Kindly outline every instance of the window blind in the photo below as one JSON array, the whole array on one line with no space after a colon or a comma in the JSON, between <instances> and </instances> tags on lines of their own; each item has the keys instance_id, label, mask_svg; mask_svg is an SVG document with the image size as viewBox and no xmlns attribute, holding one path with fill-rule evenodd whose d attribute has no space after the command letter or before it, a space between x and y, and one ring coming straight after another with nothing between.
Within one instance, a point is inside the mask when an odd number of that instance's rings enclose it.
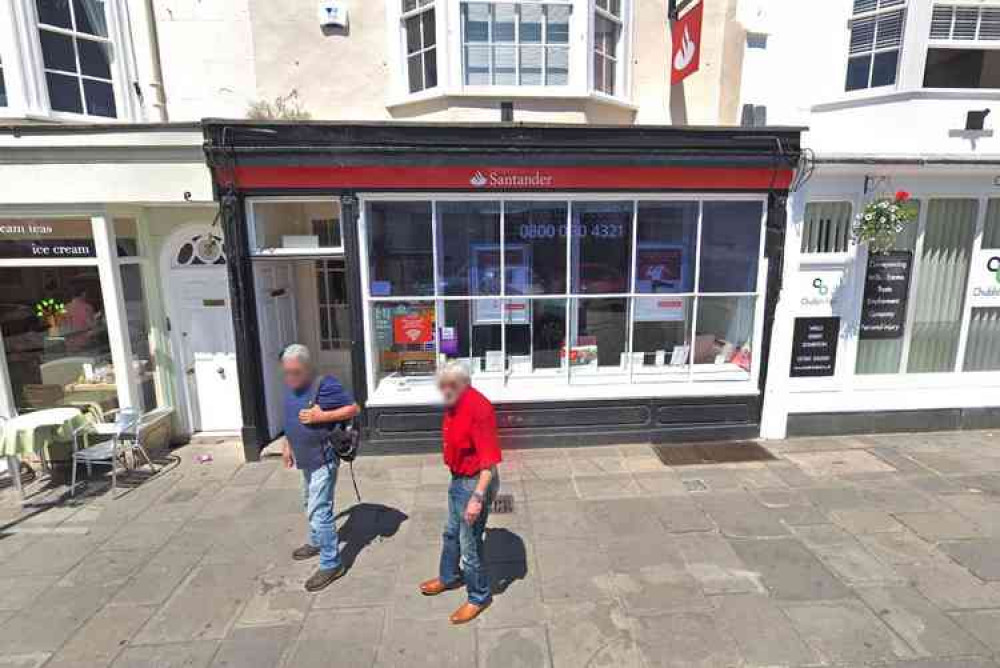
<instances>
[{"instance_id":1,"label":"window blind","mask_svg":"<svg viewBox=\"0 0 1000 668\"><path fill-rule=\"evenodd\" d=\"M817 202L807 204L802 236L801 252L810 254L819 253L838 253L847 252L849 246L851 227L851 204L847 202Z\"/></svg>"},{"instance_id":2,"label":"window blind","mask_svg":"<svg viewBox=\"0 0 1000 668\"><path fill-rule=\"evenodd\" d=\"M934 40L963 41L1000 41L1000 6L980 7L961 6L944 4L935 4L932 14L930 38Z\"/></svg>"}]
</instances>

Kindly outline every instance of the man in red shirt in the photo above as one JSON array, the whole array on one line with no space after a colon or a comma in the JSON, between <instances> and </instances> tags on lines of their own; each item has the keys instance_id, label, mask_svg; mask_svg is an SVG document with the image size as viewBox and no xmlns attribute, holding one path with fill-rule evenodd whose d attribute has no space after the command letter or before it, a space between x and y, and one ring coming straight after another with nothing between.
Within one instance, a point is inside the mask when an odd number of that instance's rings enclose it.
<instances>
[{"instance_id":1,"label":"man in red shirt","mask_svg":"<svg viewBox=\"0 0 1000 668\"><path fill-rule=\"evenodd\" d=\"M443 423L443 457L453 476L448 493L448 518L443 535L443 543L438 577L421 583L420 590L427 597L460 587L464 581L469 600L455 611L449 619L454 624L464 624L476 618L492 601L491 587L485 565L483 538L489 510L500 484L496 467L502 459L499 443L495 412L489 401L471 385L467 367L459 363L450 363L439 372L438 383L446 408Z\"/></svg>"}]
</instances>

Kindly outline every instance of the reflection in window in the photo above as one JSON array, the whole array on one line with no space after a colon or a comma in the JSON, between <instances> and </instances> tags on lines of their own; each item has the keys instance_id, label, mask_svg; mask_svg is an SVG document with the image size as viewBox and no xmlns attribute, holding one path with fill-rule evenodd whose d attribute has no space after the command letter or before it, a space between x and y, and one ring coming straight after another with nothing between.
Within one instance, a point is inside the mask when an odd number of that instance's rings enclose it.
<instances>
[{"instance_id":1,"label":"reflection in window","mask_svg":"<svg viewBox=\"0 0 1000 668\"><path fill-rule=\"evenodd\" d=\"M694 270L696 258L697 230L699 207L697 202L655 203L640 202L638 208L638 246L636 260L636 293L673 293L694 292Z\"/></svg>"},{"instance_id":2,"label":"reflection in window","mask_svg":"<svg viewBox=\"0 0 1000 668\"><path fill-rule=\"evenodd\" d=\"M113 118L117 116L112 71L114 56L113 45L109 37L105 1L99 0L36 0L39 22L39 35L50 105L53 111L65 112Z\"/></svg>"},{"instance_id":3,"label":"reflection in window","mask_svg":"<svg viewBox=\"0 0 1000 668\"><path fill-rule=\"evenodd\" d=\"M434 279L432 219L432 208L430 202L381 202L369 204L368 211L369 256L370 266L370 293L373 297L396 296L434 296Z\"/></svg>"},{"instance_id":4,"label":"reflection in window","mask_svg":"<svg viewBox=\"0 0 1000 668\"><path fill-rule=\"evenodd\" d=\"M751 368L753 351L751 345L754 326L755 297L746 296L742 297L702 297L698 299L696 332L693 347L693 364L710 366L713 371L723 372L728 376L749 376Z\"/></svg>"},{"instance_id":5,"label":"reflection in window","mask_svg":"<svg viewBox=\"0 0 1000 668\"><path fill-rule=\"evenodd\" d=\"M450 360L460 360L466 362L474 376L486 373L499 374L503 373L503 357L501 335L500 304L499 300L478 300L474 301L443 301L444 322L440 331L440 353Z\"/></svg>"},{"instance_id":6,"label":"reflection in window","mask_svg":"<svg viewBox=\"0 0 1000 668\"><path fill-rule=\"evenodd\" d=\"M572 249L573 273L572 292L595 294L629 293L631 285L632 235L633 202L573 202Z\"/></svg>"},{"instance_id":7,"label":"reflection in window","mask_svg":"<svg viewBox=\"0 0 1000 668\"><path fill-rule=\"evenodd\" d=\"M500 202L441 202L437 204L438 228L439 295L499 295L501 291L500 232Z\"/></svg>"},{"instance_id":8,"label":"reflection in window","mask_svg":"<svg viewBox=\"0 0 1000 668\"><path fill-rule=\"evenodd\" d=\"M952 372L955 368L964 308L966 289L976 228L978 201L969 199L942 199L930 201L928 211L922 249L918 264L911 303L913 309L912 326L907 372Z\"/></svg>"},{"instance_id":9,"label":"reflection in window","mask_svg":"<svg viewBox=\"0 0 1000 668\"><path fill-rule=\"evenodd\" d=\"M511 377L522 377L541 372L552 375L564 373L561 354L566 340L566 299L544 299L524 300L512 299L505 302L506 323L507 371Z\"/></svg>"},{"instance_id":10,"label":"reflection in window","mask_svg":"<svg viewBox=\"0 0 1000 668\"><path fill-rule=\"evenodd\" d=\"M628 346L628 300L623 298L606 298L602 299L573 299L571 307L572 344L569 353L571 380L578 378L585 383L590 376L599 372L624 372L626 368L623 356Z\"/></svg>"},{"instance_id":11,"label":"reflection in window","mask_svg":"<svg viewBox=\"0 0 1000 668\"><path fill-rule=\"evenodd\" d=\"M156 361L151 352L150 327L140 264L126 264L121 266L122 288L132 354L132 367L130 371L135 377L142 410L151 411L159 406L156 390Z\"/></svg>"},{"instance_id":12,"label":"reflection in window","mask_svg":"<svg viewBox=\"0 0 1000 668\"><path fill-rule=\"evenodd\" d=\"M414 377L430 378L436 372L435 309L433 302L378 302L371 304L374 345L373 353L376 359L376 376L378 382L390 376L403 380Z\"/></svg>"},{"instance_id":13,"label":"reflection in window","mask_svg":"<svg viewBox=\"0 0 1000 668\"><path fill-rule=\"evenodd\" d=\"M928 48L923 85L926 88L991 89L1000 88L1000 50L968 48L964 49L946 48Z\"/></svg>"},{"instance_id":14,"label":"reflection in window","mask_svg":"<svg viewBox=\"0 0 1000 668\"><path fill-rule=\"evenodd\" d=\"M982 248L987 249L1000 249L1000 199L990 199L988 205L984 228L982 243Z\"/></svg>"},{"instance_id":15,"label":"reflection in window","mask_svg":"<svg viewBox=\"0 0 1000 668\"><path fill-rule=\"evenodd\" d=\"M351 346L351 334L350 311L347 294L345 266L343 260L322 260L315 263L318 298L320 333L320 349L325 350L349 350Z\"/></svg>"},{"instance_id":16,"label":"reflection in window","mask_svg":"<svg viewBox=\"0 0 1000 668\"><path fill-rule=\"evenodd\" d=\"M564 294L566 290L566 237L568 205L564 202L506 202L505 207L505 244L508 254L506 267L507 277L506 293L510 295L523 294Z\"/></svg>"},{"instance_id":17,"label":"reflection in window","mask_svg":"<svg viewBox=\"0 0 1000 668\"><path fill-rule=\"evenodd\" d=\"M755 291L757 283L757 270L760 253L762 218L763 211L761 202L705 202L704 206L701 239L699 292L746 293Z\"/></svg>"},{"instance_id":18,"label":"reflection in window","mask_svg":"<svg viewBox=\"0 0 1000 668\"><path fill-rule=\"evenodd\" d=\"M293 201L257 202L251 203L254 233L253 252L266 254L281 251L291 253L298 251L306 252L321 249L339 249L342 245L340 214L340 203L334 200L299 202Z\"/></svg>"},{"instance_id":19,"label":"reflection in window","mask_svg":"<svg viewBox=\"0 0 1000 668\"><path fill-rule=\"evenodd\" d=\"M648 378L658 380L687 380L687 371L691 362L692 298L667 295L649 297L636 297L633 306L633 337L631 365L633 373L641 379Z\"/></svg>"},{"instance_id":20,"label":"reflection in window","mask_svg":"<svg viewBox=\"0 0 1000 668\"><path fill-rule=\"evenodd\" d=\"M96 267L19 267L15 269L0 269L0 320L14 401L19 413L58 406L74 406L91 411L100 416L118 406L115 376L107 334L99 275Z\"/></svg>"}]
</instances>

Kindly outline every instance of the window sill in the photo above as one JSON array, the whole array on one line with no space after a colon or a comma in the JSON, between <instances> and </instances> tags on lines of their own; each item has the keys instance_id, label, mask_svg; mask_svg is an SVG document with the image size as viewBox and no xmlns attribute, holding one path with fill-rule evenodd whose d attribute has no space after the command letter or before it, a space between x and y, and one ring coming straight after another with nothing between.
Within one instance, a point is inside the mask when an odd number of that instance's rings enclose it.
<instances>
[{"instance_id":1,"label":"window sill","mask_svg":"<svg viewBox=\"0 0 1000 668\"><path fill-rule=\"evenodd\" d=\"M812 106L811 111L815 113L848 109L881 104L919 100L996 100L1000 90L996 89L936 89L926 88L903 90L888 88L884 90L869 90L846 94L842 98L818 104Z\"/></svg>"},{"instance_id":2,"label":"window sill","mask_svg":"<svg viewBox=\"0 0 1000 668\"><path fill-rule=\"evenodd\" d=\"M451 100L502 99L559 100L583 102L593 101L633 112L638 111L638 106L624 99L595 91L584 93L568 87L559 88L553 87L484 87L457 89L433 89L391 98L385 103L388 110L400 109L432 101L445 101L450 104Z\"/></svg>"}]
</instances>

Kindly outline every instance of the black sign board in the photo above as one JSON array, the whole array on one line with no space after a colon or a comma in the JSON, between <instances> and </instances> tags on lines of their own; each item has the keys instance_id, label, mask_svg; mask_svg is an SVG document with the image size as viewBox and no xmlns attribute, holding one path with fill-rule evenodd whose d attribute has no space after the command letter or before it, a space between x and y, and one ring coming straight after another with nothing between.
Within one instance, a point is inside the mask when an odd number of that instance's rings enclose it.
<instances>
[{"instance_id":1,"label":"black sign board","mask_svg":"<svg viewBox=\"0 0 1000 668\"><path fill-rule=\"evenodd\" d=\"M835 372L840 325L840 317L795 318L790 377L818 377L833 376Z\"/></svg>"},{"instance_id":2,"label":"black sign board","mask_svg":"<svg viewBox=\"0 0 1000 668\"><path fill-rule=\"evenodd\" d=\"M92 258L96 256L94 243L90 240L55 239L47 240L19 240L7 241L0 239L0 258L7 259L24 259L28 258L47 259Z\"/></svg>"},{"instance_id":3,"label":"black sign board","mask_svg":"<svg viewBox=\"0 0 1000 668\"><path fill-rule=\"evenodd\" d=\"M910 279L913 261L912 254L908 251L895 251L869 255L860 325L860 339L879 340L899 339L903 336L905 327Z\"/></svg>"}]
</instances>

